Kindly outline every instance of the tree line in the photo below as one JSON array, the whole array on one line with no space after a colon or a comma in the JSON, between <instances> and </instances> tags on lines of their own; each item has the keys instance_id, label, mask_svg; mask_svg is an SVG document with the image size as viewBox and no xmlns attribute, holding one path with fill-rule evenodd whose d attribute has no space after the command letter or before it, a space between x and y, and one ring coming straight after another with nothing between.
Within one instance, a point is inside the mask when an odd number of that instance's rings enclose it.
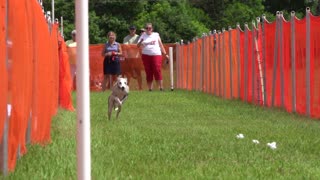
<instances>
[{"instance_id":1,"label":"tree line","mask_svg":"<svg viewBox=\"0 0 320 180\"><path fill-rule=\"evenodd\" d=\"M144 27L145 23L150 22L154 24L154 31L159 32L164 43L171 43L178 42L182 39L185 41L190 41L195 37L200 37L203 33L207 33L215 29L220 30L229 26L235 29L237 22L242 25L246 22L250 22L256 18L264 14L270 22L274 20L276 11L283 11L286 18L288 19L291 11L295 11L298 18L304 18L306 7L311 7L312 13L318 16L320 7L319 0L288 0L284 1L274 0L89 0L89 39L91 44L103 43L107 40L106 36L107 32L112 30L117 33L117 41L122 43L122 39L128 34L128 27L133 24L139 29ZM70 39L71 32L75 27L75 0L55 0L55 17L63 17L64 35L66 39ZM43 4L45 11L51 11L51 0L46 0Z\"/></svg>"}]
</instances>

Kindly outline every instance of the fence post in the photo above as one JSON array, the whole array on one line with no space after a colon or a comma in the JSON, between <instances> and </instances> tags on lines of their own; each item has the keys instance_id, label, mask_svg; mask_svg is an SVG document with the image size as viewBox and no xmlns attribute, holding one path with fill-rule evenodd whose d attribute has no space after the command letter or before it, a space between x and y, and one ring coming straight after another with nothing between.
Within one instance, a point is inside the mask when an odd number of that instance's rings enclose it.
<instances>
[{"instance_id":1,"label":"fence post","mask_svg":"<svg viewBox=\"0 0 320 180\"><path fill-rule=\"evenodd\" d=\"M205 83L204 82L205 70L204 72L205 62L205 57L204 59L205 50L204 45L205 47L205 34L203 34L201 38L201 54L200 63L201 61L200 66L201 64L200 69L200 88L199 90L203 92L205 91L204 86Z\"/></svg>"},{"instance_id":2,"label":"fence post","mask_svg":"<svg viewBox=\"0 0 320 180\"><path fill-rule=\"evenodd\" d=\"M310 100L310 9L308 6L306 9L306 108L307 116L309 116L311 115Z\"/></svg>"},{"instance_id":3,"label":"fence post","mask_svg":"<svg viewBox=\"0 0 320 180\"><path fill-rule=\"evenodd\" d=\"M276 83L277 67L278 54L278 50L279 42L278 43L279 35L279 26L280 16L280 12L278 11L276 15L276 34L275 38L274 53L273 73L272 88L272 100L271 105L274 106L275 90Z\"/></svg>"},{"instance_id":4,"label":"fence post","mask_svg":"<svg viewBox=\"0 0 320 180\"><path fill-rule=\"evenodd\" d=\"M179 49L180 48L178 43L176 43L176 71L177 83L176 81L177 88L181 88L180 85L181 78L179 73L180 59L179 59L181 55Z\"/></svg>"},{"instance_id":5,"label":"fence post","mask_svg":"<svg viewBox=\"0 0 320 180\"><path fill-rule=\"evenodd\" d=\"M230 25L228 28L229 34L229 54L230 58L229 56L230 72L230 96L232 100L233 96L233 90L232 81L233 77L232 79L233 73L232 75L233 70L232 61L233 57L232 59L232 32L231 34L232 29Z\"/></svg>"},{"instance_id":6,"label":"fence post","mask_svg":"<svg viewBox=\"0 0 320 180\"><path fill-rule=\"evenodd\" d=\"M280 12L279 27L280 32L279 37L280 38L279 40L280 48L279 46L280 50L279 52L280 54L280 79L281 95L281 107L282 107L286 106L284 104L284 82L285 84L284 79L284 68L283 51L283 13L282 11Z\"/></svg>"},{"instance_id":7,"label":"fence post","mask_svg":"<svg viewBox=\"0 0 320 180\"><path fill-rule=\"evenodd\" d=\"M209 49L209 55L208 59L209 63L209 92L211 95L213 91L212 90L213 83L212 82L212 61L213 57L212 46L212 38L213 36L212 31L210 31L209 36L209 46L208 51Z\"/></svg>"},{"instance_id":8,"label":"fence post","mask_svg":"<svg viewBox=\"0 0 320 180\"><path fill-rule=\"evenodd\" d=\"M216 64L218 56L217 41L217 32L218 31L214 30L214 45L213 49L214 53L214 73L213 71L214 75L214 95L217 95L217 79Z\"/></svg>"},{"instance_id":9,"label":"fence post","mask_svg":"<svg viewBox=\"0 0 320 180\"><path fill-rule=\"evenodd\" d=\"M218 31L218 48L219 46L218 55L218 75L219 81L218 85L219 87L218 86L219 90L219 95L220 97L222 93L220 92L222 92L221 88L222 90L221 83L221 53L222 55L221 50L221 46L222 48L221 43L221 31Z\"/></svg>"},{"instance_id":10,"label":"fence post","mask_svg":"<svg viewBox=\"0 0 320 180\"><path fill-rule=\"evenodd\" d=\"M194 38L194 42L192 43L194 43L193 50L193 57L192 61L193 65L192 68L193 66L192 70L193 68L192 75L192 84L193 88L191 89L196 90L197 86L196 73L197 68L196 64L197 65L196 61L197 57L197 38Z\"/></svg>"},{"instance_id":11,"label":"fence post","mask_svg":"<svg viewBox=\"0 0 320 180\"><path fill-rule=\"evenodd\" d=\"M226 54L225 47L225 34L226 32L224 27L222 30L222 67L223 65L222 69L223 73L222 72L223 84L223 97L226 98L226 63L225 65L226 61L226 59L225 52Z\"/></svg>"},{"instance_id":12,"label":"fence post","mask_svg":"<svg viewBox=\"0 0 320 180\"><path fill-rule=\"evenodd\" d=\"M264 14L262 17L262 35L261 33L262 37L262 50L263 62L262 60L263 66L263 81L264 87L263 85L264 90L263 88L264 97L263 101L264 103L262 104L266 105L267 103L267 98L266 85L267 87L266 82L266 52L265 41L266 43L265 34L265 29L266 17Z\"/></svg>"},{"instance_id":13,"label":"fence post","mask_svg":"<svg viewBox=\"0 0 320 180\"><path fill-rule=\"evenodd\" d=\"M189 63L190 59L190 43L188 40L187 47L187 55L186 59L187 57L186 70L186 80L185 78L186 84L186 89L188 89L189 85L188 80L189 82L189 65L190 61Z\"/></svg>"},{"instance_id":14,"label":"fence post","mask_svg":"<svg viewBox=\"0 0 320 180\"><path fill-rule=\"evenodd\" d=\"M252 59L251 58L252 65L251 70L252 76L250 77L252 77L251 81L252 89L251 87L252 91L251 93L252 99L252 103L256 102L255 101L255 82L256 78L255 63L256 58L255 57L254 39L255 37L255 29L256 31L255 22L253 21L250 23L252 24L251 35L252 35L251 40L251 51Z\"/></svg>"},{"instance_id":15,"label":"fence post","mask_svg":"<svg viewBox=\"0 0 320 180\"><path fill-rule=\"evenodd\" d=\"M291 13L291 72L292 78L291 76L292 86L292 112L296 112L296 77L295 66L296 68L295 61L296 58L295 53L295 19L295 13L293 10Z\"/></svg>"},{"instance_id":16,"label":"fence post","mask_svg":"<svg viewBox=\"0 0 320 180\"><path fill-rule=\"evenodd\" d=\"M171 47L169 47L170 62L169 65L170 63L170 76L171 90L172 92L174 89L174 85L173 70L173 48Z\"/></svg>"},{"instance_id":17,"label":"fence post","mask_svg":"<svg viewBox=\"0 0 320 180\"><path fill-rule=\"evenodd\" d=\"M248 65L248 51L249 53L248 46L248 25L249 24L245 23L245 27L244 30L245 34L244 41L244 100L247 101L248 87L247 89L248 83L248 69L247 71Z\"/></svg>"},{"instance_id":18,"label":"fence post","mask_svg":"<svg viewBox=\"0 0 320 180\"><path fill-rule=\"evenodd\" d=\"M237 23L237 62L238 78L238 98L241 97L241 76L240 78L241 74L240 72L241 70L241 66L240 51L241 44L240 39L240 25L241 24Z\"/></svg>"},{"instance_id":19,"label":"fence post","mask_svg":"<svg viewBox=\"0 0 320 180\"><path fill-rule=\"evenodd\" d=\"M184 77L185 79L184 74L184 49L183 40L180 40L180 47L179 45L180 49L180 69L179 71L181 79L180 86L184 89L185 89L185 85L184 81L185 81Z\"/></svg>"}]
</instances>

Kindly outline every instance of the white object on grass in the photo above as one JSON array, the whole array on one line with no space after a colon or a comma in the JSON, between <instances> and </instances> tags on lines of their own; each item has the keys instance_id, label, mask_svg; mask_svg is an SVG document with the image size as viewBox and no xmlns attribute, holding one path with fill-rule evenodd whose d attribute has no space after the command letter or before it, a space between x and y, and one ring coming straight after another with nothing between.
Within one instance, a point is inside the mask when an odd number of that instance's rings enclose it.
<instances>
[{"instance_id":1,"label":"white object on grass","mask_svg":"<svg viewBox=\"0 0 320 180\"><path fill-rule=\"evenodd\" d=\"M241 139L245 138L244 137L244 135L242 134L238 134L236 137L236 138Z\"/></svg>"},{"instance_id":2,"label":"white object on grass","mask_svg":"<svg viewBox=\"0 0 320 180\"><path fill-rule=\"evenodd\" d=\"M271 142L273 143L267 143L267 147L268 145L272 150L273 148L273 150L277 148L276 142Z\"/></svg>"},{"instance_id":3,"label":"white object on grass","mask_svg":"<svg viewBox=\"0 0 320 180\"><path fill-rule=\"evenodd\" d=\"M251 141L255 144L259 144L260 142L257 140L255 139Z\"/></svg>"}]
</instances>

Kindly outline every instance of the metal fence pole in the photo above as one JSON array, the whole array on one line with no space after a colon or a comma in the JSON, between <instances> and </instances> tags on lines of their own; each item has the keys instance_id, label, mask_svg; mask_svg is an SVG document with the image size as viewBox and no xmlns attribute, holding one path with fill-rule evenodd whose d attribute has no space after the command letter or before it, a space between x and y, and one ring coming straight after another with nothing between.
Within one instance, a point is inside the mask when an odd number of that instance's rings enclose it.
<instances>
[{"instance_id":1,"label":"metal fence pole","mask_svg":"<svg viewBox=\"0 0 320 180\"><path fill-rule=\"evenodd\" d=\"M264 86L263 87L264 95L263 100L265 106L267 103L267 98L266 85L267 87L266 80L266 52L265 41L266 43L265 34L265 29L266 17L264 14L262 17L262 51L263 61L262 59L263 67L263 82Z\"/></svg>"},{"instance_id":2,"label":"metal fence pole","mask_svg":"<svg viewBox=\"0 0 320 180\"><path fill-rule=\"evenodd\" d=\"M186 73L187 71L186 76L186 81L185 79L186 83L186 89L188 89L189 85L188 80L189 82L189 71L190 73L189 67L190 69L189 65L190 61L189 63L190 59L190 42L188 42L187 45L187 58L186 56L187 60L186 67Z\"/></svg>"},{"instance_id":3,"label":"metal fence pole","mask_svg":"<svg viewBox=\"0 0 320 180\"><path fill-rule=\"evenodd\" d=\"M280 58L280 76L281 98L281 107L284 107L284 97L285 99L284 92L284 68L283 51L283 20L283 13L281 12L280 11L279 28L280 32L279 36L279 40L280 48L279 46L280 52L279 50Z\"/></svg>"},{"instance_id":4,"label":"metal fence pole","mask_svg":"<svg viewBox=\"0 0 320 180\"><path fill-rule=\"evenodd\" d=\"M177 83L176 81L177 88L181 88L180 85L180 76L179 71L180 61L179 57L180 58L179 44L177 42L176 44L176 71Z\"/></svg>"},{"instance_id":5,"label":"metal fence pole","mask_svg":"<svg viewBox=\"0 0 320 180\"><path fill-rule=\"evenodd\" d=\"M248 48L248 25L249 24L245 23L245 28L244 33L245 31L244 44L244 100L247 101L248 90L247 86L248 87L248 58L249 49Z\"/></svg>"},{"instance_id":6,"label":"metal fence pole","mask_svg":"<svg viewBox=\"0 0 320 180\"><path fill-rule=\"evenodd\" d=\"M197 67L197 61L196 63L197 59L197 38L194 39L193 54L193 58L192 62L193 64L192 68L193 66L192 77L193 75L192 80L193 88L191 89L196 90L197 86L196 74L197 72L196 73Z\"/></svg>"},{"instance_id":7,"label":"metal fence pole","mask_svg":"<svg viewBox=\"0 0 320 180\"><path fill-rule=\"evenodd\" d=\"M219 80L218 85L219 91L219 95L220 97L222 93L220 92L222 92L221 88L222 90L221 83L221 58L222 60L221 56L222 52L221 54L221 46L222 48L221 43L221 31L219 31L218 34L218 46L219 48L218 55L219 53L218 58L218 76Z\"/></svg>"},{"instance_id":8,"label":"metal fence pole","mask_svg":"<svg viewBox=\"0 0 320 180\"><path fill-rule=\"evenodd\" d=\"M291 13L291 70L292 92L292 112L296 112L296 77L295 66L296 68L295 61L296 58L295 53L295 19L295 13L293 10Z\"/></svg>"},{"instance_id":9,"label":"metal fence pole","mask_svg":"<svg viewBox=\"0 0 320 180\"><path fill-rule=\"evenodd\" d=\"M213 91L212 90L213 83L212 82L212 63L213 65L212 61L213 57L212 53L213 55L212 48L212 38L213 36L211 31L210 30L209 37L209 49L208 47L209 55L208 59L209 61L209 81L208 79L209 83L209 92L211 95Z\"/></svg>"},{"instance_id":10,"label":"metal fence pole","mask_svg":"<svg viewBox=\"0 0 320 180\"><path fill-rule=\"evenodd\" d=\"M200 66L201 64L200 69L200 88L199 90L203 92L205 91L204 86L204 78L205 70L204 72L205 60L204 56L205 52L205 47L204 49L205 43L205 35L203 35L201 39L201 51Z\"/></svg>"},{"instance_id":11,"label":"metal fence pole","mask_svg":"<svg viewBox=\"0 0 320 180\"><path fill-rule=\"evenodd\" d=\"M310 94L310 75L311 71L310 62L310 8L306 8L306 112L309 117L311 114L311 110L310 103L311 99Z\"/></svg>"},{"instance_id":12,"label":"metal fence pole","mask_svg":"<svg viewBox=\"0 0 320 180\"><path fill-rule=\"evenodd\" d=\"M230 96L232 100L233 96L233 88L232 84L233 84L232 82L233 78L233 76L232 78L233 74L232 71L233 73L232 58L233 60L232 55L233 55L232 52L232 32L231 34L232 29L229 25L228 31L229 29L229 54L230 58L229 56L230 72Z\"/></svg>"},{"instance_id":13,"label":"metal fence pole","mask_svg":"<svg viewBox=\"0 0 320 180\"><path fill-rule=\"evenodd\" d=\"M255 23L256 22L252 21L251 37L251 53L252 57L251 62L252 62L251 66L252 64L251 71L251 77L252 77L251 81L252 89L251 87L252 93L251 91L252 100L251 100L254 104L255 100L255 81L256 77L255 64L255 59L256 61L255 54L254 42L255 34L255 29L256 31Z\"/></svg>"},{"instance_id":14,"label":"metal fence pole","mask_svg":"<svg viewBox=\"0 0 320 180\"><path fill-rule=\"evenodd\" d=\"M241 67L240 63L241 65L240 52L241 43L240 40L240 25L241 24L237 23L237 64L238 80L238 98L240 97L241 89Z\"/></svg>"},{"instance_id":15,"label":"metal fence pole","mask_svg":"<svg viewBox=\"0 0 320 180\"><path fill-rule=\"evenodd\" d=\"M217 95L217 79L216 64L218 56L217 41L217 32L218 31L214 30L214 44L213 48L214 54L214 73L213 71L214 75L214 95Z\"/></svg>"},{"instance_id":16,"label":"metal fence pole","mask_svg":"<svg viewBox=\"0 0 320 180\"><path fill-rule=\"evenodd\" d=\"M181 53L180 58L180 68L179 72L180 71L181 82L180 83L182 84L180 84L183 89L185 89L184 69L184 57L185 59L184 54L184 47L182 39L180 42L180 55Z\"/></svg>"},{"instance_id":17,"label":"metal fence pole","mask_svg":"<svg viewBox=\"0 0 320 180\"><path fill-rule=\"evenodd\" d=\"M226 54L225 49L225 34L226 32L224 28L222 30L222 67L223 65L222 69L223 87L223 97L226 98L226 57L225 52Z\"/></svg>"}]
</instances>

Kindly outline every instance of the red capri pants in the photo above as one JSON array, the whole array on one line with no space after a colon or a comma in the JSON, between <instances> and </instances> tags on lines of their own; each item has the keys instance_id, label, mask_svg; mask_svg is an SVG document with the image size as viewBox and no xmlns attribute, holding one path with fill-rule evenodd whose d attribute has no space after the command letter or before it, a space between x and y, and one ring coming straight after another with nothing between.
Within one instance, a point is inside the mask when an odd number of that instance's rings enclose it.
<instances>
[{"instance_id":1,"label":"red capri pants","mask_svg":"<svg viewBox=\"0 0 320 180\"><path fill-rule=\"evenodd\" d=\"M148 82L152 82L154 77L155 80L162 80L162 74L161 70L162 66L162 56L160 55L148 55L142 54L142 59L145 70L147 83Z\"/></svg>"}]
</instances>

